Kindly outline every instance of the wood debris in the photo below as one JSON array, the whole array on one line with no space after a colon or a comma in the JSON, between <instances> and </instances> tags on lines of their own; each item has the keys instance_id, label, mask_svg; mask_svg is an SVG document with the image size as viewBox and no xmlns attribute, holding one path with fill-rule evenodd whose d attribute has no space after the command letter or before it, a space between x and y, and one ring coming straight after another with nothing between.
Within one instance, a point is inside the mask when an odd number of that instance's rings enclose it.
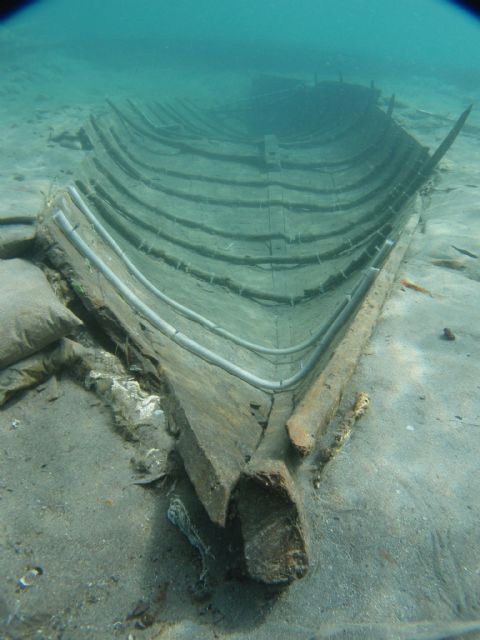
<instances>
[{"instance_id":1,"label":"wood debris","mask_svg":"<svg viewBox=\"0 0 480 640\"><path fill-rule=\"evenodd\" d=\"M347 442L351 435L352 429L355 423L366 411L370 403L370 399L367 393L363 392L359 392L352 407L347 413L337 429L333 441L332 446L320 449L318 457L319 466L315 470L313 476L313 483L315 488L318 488L320 483L320 476L322 471L323 465L336 456L345 443Z\"/></svg>"},{"instance_id":2,"label":"wood debris","mask_svg":"<svg viewBox=\"0 0 480 640\"><path fill-rule=\"evenodd\" d=\"M454 249L460 253L469 257L476 259L478 259L478 255L465 249L451 245L453 249Z\"/></svg>"},{"instance_id":3,"label":"wood debris","mask_svg":"<svg viewBox=\"0 0 480 640\"><path fill-rule=\"evenodd\" d=\"M400 284L405 287L413 290L430 296L433 297L433 294L427 289L406 279L400 279Z\"/></svg>"}]
</instances>

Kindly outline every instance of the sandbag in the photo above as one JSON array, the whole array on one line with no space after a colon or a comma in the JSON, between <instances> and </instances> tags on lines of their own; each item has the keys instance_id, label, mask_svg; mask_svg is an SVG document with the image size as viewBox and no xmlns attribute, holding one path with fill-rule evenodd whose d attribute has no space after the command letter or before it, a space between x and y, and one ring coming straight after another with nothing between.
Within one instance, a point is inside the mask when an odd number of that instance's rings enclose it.
<instances>
[{"instance_id":1,"label":"sandbag","mask_svg":"<svg viewBox=\"0 0 480 640\"><path fill-rule=\"evenodd\" d=\"M31 263L21 259L11 259L9 260L0 260L0 369L22 360L72 332L83 323L57 299L42 271Z\"/></svg>"},{"instance_id":2,"label":"sandbag","mask_svg":"<svg viewBox=\"0 0 480 640\"><path fill-rule=\"evenodd\" d=\"M84 348L71 340L61 339L30 356L0 371L0 406L4 405L15 393L39 384L64 367L72 365L81 358Z\"/></svg>"}]
</instances>

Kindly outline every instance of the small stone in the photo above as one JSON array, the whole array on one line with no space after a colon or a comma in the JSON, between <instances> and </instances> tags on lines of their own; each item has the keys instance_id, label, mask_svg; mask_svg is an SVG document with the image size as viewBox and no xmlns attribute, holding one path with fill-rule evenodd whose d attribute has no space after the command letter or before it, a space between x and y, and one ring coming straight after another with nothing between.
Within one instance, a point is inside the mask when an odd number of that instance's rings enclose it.
<instances>
[{"instance_id":1,"label":"small stone","mask_svg":"<svg viewBox=\"0 0 480 640\"><path fill-rule=\"evenodd\" d=\"M456 339L456 337L452 330L449 328L447 327L443 329L443 333L442 335L443 339L450 341L452 341Z\"/></svg>"}]
</instances>

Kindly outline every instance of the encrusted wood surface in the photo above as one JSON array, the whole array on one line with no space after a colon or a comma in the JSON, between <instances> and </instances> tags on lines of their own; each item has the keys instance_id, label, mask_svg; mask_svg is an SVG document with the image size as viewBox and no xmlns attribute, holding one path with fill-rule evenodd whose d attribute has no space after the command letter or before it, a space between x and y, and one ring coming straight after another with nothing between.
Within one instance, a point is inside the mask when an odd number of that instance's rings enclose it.
<instances>
[{"instance_id":1,"label":"encrusted wood surface","mask_svg":"<svg viewBox=\"0 0 480 640\"><path fill-rule=\"evenodd\" d=\"M258 459L248 465L239 485L237 500L242 526L242 534L244 542L244 554L248 572L252 578L271 584L280 584L289 583L305 575L309 565L304 518L301 507L302 501L296 490L294 482L284 462L280 460L264 460Z\"/></svg>"}]
</instances>

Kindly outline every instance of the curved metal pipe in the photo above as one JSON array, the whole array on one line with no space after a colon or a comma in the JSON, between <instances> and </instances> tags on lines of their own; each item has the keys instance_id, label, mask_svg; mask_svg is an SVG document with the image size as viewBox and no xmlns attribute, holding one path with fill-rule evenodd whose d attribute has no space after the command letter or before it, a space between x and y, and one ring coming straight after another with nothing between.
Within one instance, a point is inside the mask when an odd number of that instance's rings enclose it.
<instances>
[{"instance_id":1,"label":"curved metal pipe","mask_svg":"<svg viewBox=\"0 0 480 640\"><path fill-rule=\"evenodd\" d=\"M306 349L319 340L322 335L327 331L330 325L350 301L352 294L348 294L337 307L332 317L306 340L298 344L283 348L271 348L244 339L219 326L207 318L171 298L154 286L133 263L100 222L82 198L74 186L69 186L68 191L74 203L91 223L102 238L125 264L130 272L134 276L152 293L161 300L190 319L200 324L212 332L254 352L269 355L286 355L293 354ZM378 265L393 244L392 240L387 240L374 261Z\"/></svg>"},{"instance_id":2,"label":"curved metal pipe","mask_svg":"<svg viewBox=\"0 0 480 640\"><path fill-rule=\"evenodd\" d=\"M254 386L267 391L280 391L294 387L310 372L337 332L352 313L358 302L367 290L379 270L371 266L365 273L363 277L356 287L350 298L349 304L344 307L331 324L319 343L309 356L305 365L292 376L283 380L271 380L262 378L245 370L188 337L160 317L123 283L104 262L87 244L80 236L64 214L59 208L53 216L55 222L83 256L87 258L131 305L135 309L146 318L165 335L173 341L203 359Z\"/></svg>"}]
</instances>

